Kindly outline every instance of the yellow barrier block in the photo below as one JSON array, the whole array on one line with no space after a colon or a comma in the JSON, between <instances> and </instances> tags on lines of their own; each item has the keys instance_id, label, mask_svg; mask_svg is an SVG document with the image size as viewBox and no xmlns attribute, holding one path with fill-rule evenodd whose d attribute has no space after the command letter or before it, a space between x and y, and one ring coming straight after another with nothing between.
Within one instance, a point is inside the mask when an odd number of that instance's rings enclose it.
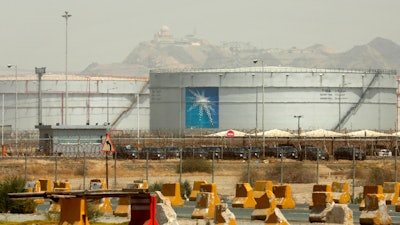
<instances>
[{"instance_id":1,"label":"yellow barrier block","mask_svg":"<svg viewBox=\"0 0 400 225\"><path fill-rule=\"evenodd\" d=\"M129 216L130 212L130 198L128 197L121 197L119 198L118 199L118 204L114 212L112 213L116 216L125 217ZM129 184L127 184L127 190L137 190L140 192L147 192L148 190L148 184L147 180L135 180L133 183Z\"/></svg>"},{"instance_id":2,"label":"yellow barrier block","mask_svg":"<svg viewBox=\"0 0 400 225\"><path fill-rule=\"evenodd\" d=\"M400 182L384 182L383 185L383 193L385 197L386 203L388 205L396 205L396 204L398 201L400 189Z\"/></svg>"},{"instance_id":3,"label":"yellow barrier block","mask_svg":"<svg viewBox=\"0 0 400 225\"><path fill-rule=\"evenodd\" d=\"M148 190L148 185L147 180L136 180L132 183L127 184L126 190L127 189L128 189L132 191L132 190L136 190L142 192L147 192Z\"/></svg>"},{"instance_id":4,"label":"yellow barrier block","mask_svg":"<svg viewBox=\"0 0 400 225\"><path fill-rule=\"evenodd\" d=\"M200 186L203 184L207 184L207 181L203 180L195 180L193 186L189 199L189 201L196 201L197 197L197 195L200 191Z\"/></svg>"},{"instance_id":5,"label":"yellow barrier block","mask_svg":"<svg viewBox=\"0 0 400 225\"><path fill-rule=\"evenodd\" d=\"M312 199L313 205L309 214L309 222L326 222L326 213L331 210L332 206L333 206L334 202L331 195L331 192L318 191L312 193Z\"/></svg>"},{"instance_id":6,"label":"yellow barrier block","mask_svg":"<svg viewBox=\"0 0 400 225\"><path fill-rule=\"evenodd\" d=\"M88 225L89 223L87 214L86 203L86 199L77 197L78 198L66 198L60 199L61 210L59 224L62 225Z\"/></svg>"},{"instance_id":7,"label":"yellow barrier block","mask_svg":"<svg viewBox=\"0 0 400 225\"><path fill-rule=\"evenodd\" d=\"M349 183L347 182L334 182L336 181L332 182L332 197L334 202L337 203L342 204L346 204L350 203L351 197L349 191Z\"/></svg>"},{"instance_id":8,"label":"yellow barrier block","mask_svg":"<svg viewBox=\"0 0 400 225\"><path fill-rule=\"evenodd\" d=\"M232 207L237 208L254 208L256 204L256 202L253 195L253 190L249 183L238 183L236 186L236 192L235 197L232 201Z\"/></svg>"},{"instance_id":9,"label":"yellow barrier block","mask_svg":"<svg viewBox=\"0 0 400 225\"><path fill-rule=\"evenodd\" d=\"M217 187L215 183L207 183L205 184L201 184L200 187L200 192L209 192L213 193L214 204L216 205L217 204L221 204L220 198L219 197L217 193Z\"/></svg>"},{"instance_id":10,"label":"yellow barrier block","mask_svg":"<svg viewBox=\"0 0 400 225\"><path fill-rule=\"evenodd\" d=\"M210 219L214 218L214 212L216 203L215 202L215 194L212 192L199 192L198 195L196 202L196 206L193 211L192 214L191 218L194 219Z\"/></svg>"},{"instance_id":11,"label":"yellow barrier block","mask_svg":"<svg viewBox=\"0 0 400 225\"><path fill-rule=\"evenodd\" d=\"M382 194L383 196L383 190L382 185L368 185L363 187L363 198L359 206L359 210L362 211L365 207L365 198L366 198L368 194Z\"/></svg>"},{"instance_id":12,"label":"yellow barrier block","mask_svg":"<svg viewBox=\"0 0 400 225\"><path fill-rule=\"evenodd\" d=\"M162 189L161 193L170 200L171 204L171 206L183 206L184 204L184 202L181 196L180 187L180 183L176 182L178 183L165 183L162 185Z\"/></svg>"},{"instance_id":13,"label":"yellow barrier block","mask_svg":"<svg viewBox=\"0 0 400 225\"><path fill-rule=\"evenodd\" d=\"M365 198L365 208L361 211L360 218L359 217L360 224L374 224L387 225L392 223L392 220L388 212L388 209L386 204L385 197L383 194L367 194Z\"/></svg>"},{"instance_id":14,"label":"yellow barrier block","mask_svg":"<svg viewBox=\"0 0 400 225\"><path fill-rule=\"evenodd\" d=\"M25 187L25 191L28 192L41 192L41 188L40 183L39 181L32 181L30 182L26 182ZM33 200L35 201L34 202L38 204L43 204L44 202L44 198L37 198ZM35 211L36 213L36 210Z\"/></svg>"},{"instance_id":15,"label":"yellow barrier block","mask_svg":"<svg viewBox=\"0 0 400 225\"><path fill-rule=\"evenodd\" d=\"M219 204L215 206L215 212L214 221L214 225L236 225L236 221L235 217L232 212L230 212L226 204Z\"/></svg>"},{"instance_id":16,"label":"yellow barrier block","mask_svg":"<svg viewBox=\"0 0 400 225\"><path fill-rule=\"evenodd\" d=\"M277 207L281 209L291 209L295 208L295 203L292 197L291 186L287 184L288 185L274 185L273 188L273 192L276 198L277 203Z\"/></svg>"},{"instance_id":17,"label":"yellow barrier block","mask_svg":"<svg viewBox=\"0 0 400 225\"><path fill-rule=\"evenodd\" d=\"M46 191L44 192L51 191L52 189L52 183L50 179L39 179L41 191Z\"/></svg>"},{"instance_id":18,"label":"yellow barrier block","mask_svg":"<svg viewBox=\"0 0 400 225\"><path fill-rule=\"evenodd\" d=\"M59 191L63 192L64 191L69 191L71 190L70 183L67 181L53 181L53 191L57 192ZM50 201L51 204L49 208L49 213L57 213L61 211L60 199L58 202L51 200Z\"/></svg>"},{"instance_id":19,"label":"yellow barrier block","mask_svg":"<svg viewBox=\"0 0 400 225\"><path fill-rule=\"evenodd\" d=\"M264 224L267 225L289 225L289 223L286 219L282 213L279 208L275 208L273 213L266 219Z\"/></svg>"},{"instance_id":20,"label":"yellow barrier block","mask_svg":"<svg viewBox=\"0 0 400 225\"><path fill-rule=\"evenodd\" d=\"M273 214L275 209L277 206L275 196L272 191L266 190L263 195L256 199L256 203L255 208L253 211L251 215L251 219L254 220L254 219L261 220L265 220L265 219Z\"/></svg>"},{"instance_id":21,"label":"yellow barrier block","mask_svg":"<svg viewBox=\"0 0 400 225\"><path fill-rule=\"evenodd\" d=\"M117 216L124 217L128 217L130 212L130 197L120 197L118 201L118 204L114 212L114 215Z\"/></svg>"},{"instance_id":22,"label":"yellow barrier block","mask_svg":"<svg viewBox=\"0 0 400 225\"><path fill-rule=\"evenodd\" d=\"M99 210L99 212L106 213L112 213L113 211L111 205L110 198L102 198L100 199L96 199L91 201L95 208ZM107 185L104 179L94 179L90 180L90 190L108 190Z\"/></svg>"},{"instance_id":23,"label":"yellow barrier block","mask_svg":"<svg viewBox=\"0 0 400 225\"><path fill-rule=\"evenodd\" d=\"M313 185L313 193L318 192L327 192L331 193L332 191L331 186L328 184L315 184L317 185ZM315 204L312 198L312 202L309 205L309 209L312 209L313 208Z\"/></svg>"},{"instance_id":24,"label":"yellow barrier block","mask_svg":"<svg viewBox=\"0 0 400 225\"><path fill-rule=\"evenodd\" d=\"M273 185L272 181L268 180L257 180L254 186L253 195L254 193L254 198L256 199L262 196L267 191L273 191Z\"/></svg>"}]
</instances>

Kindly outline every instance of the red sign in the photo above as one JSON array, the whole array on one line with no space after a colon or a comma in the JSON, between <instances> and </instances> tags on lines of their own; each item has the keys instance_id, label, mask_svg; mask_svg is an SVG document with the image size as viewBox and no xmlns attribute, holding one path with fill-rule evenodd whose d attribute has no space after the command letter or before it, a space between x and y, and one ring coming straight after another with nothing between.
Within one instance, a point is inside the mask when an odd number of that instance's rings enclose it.
<instances>
[{"instance_id":1,"label":"red sign","mask_svg":"<svg viewBox=\"0 0 400 225\"><path fill-rule=\"evenodd\" d=\"M115 152L115 149L110 136L109 134L106 134L106 136L103 143L101 151L104 152Z\"/></svg>"},{"instance_id":2,"label":"red sign","mask_svg":"<svg viewBox=\"0 0 400 225\"><path fill-rule=\"evenodd\" d=\"M234 131L232 130L228 130L226 134L227 137L229 138L233 138L234 136Z\"/></svg>"}]
</instances>

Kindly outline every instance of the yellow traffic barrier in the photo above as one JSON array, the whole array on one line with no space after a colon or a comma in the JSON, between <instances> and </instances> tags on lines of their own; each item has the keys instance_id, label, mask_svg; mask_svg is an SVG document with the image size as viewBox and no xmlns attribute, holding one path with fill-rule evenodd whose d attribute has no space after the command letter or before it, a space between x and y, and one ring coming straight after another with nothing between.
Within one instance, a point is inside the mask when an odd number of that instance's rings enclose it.
<instances>
[{"instance_id":1,"label":"yellow traffic barrier","mask_svg":"<svg viewBox=\"0 0 400 225\"><path fill-rule=\"evenodd\" d=\"M221 202L217 194L216 188L216 184L214 183L210 184L208 183L206 184L201 184L200 187L200 191L197 196L195 209L193 211L191 218L194 219L209 219L214 218L214 214L215 206L219 204L221 204Z\"/></svg>"},{"instance_id":2,"label":"yellow traffic barrier","mask_svg":"<svg viewBox=\"0 0 400 225\"><path fill-rule=\"evenodd\" d=\"M70 183L67 181L53 181L53 191L56 192L60 192L69 191L71 190ZM49 214L50 213L59 213L61 210L60 199L58 202L53 200L50 200Z\"/></svg>"},{"instance_id":3,"label":"yellow traffic barrier","mask_svg":"<svg viewBox=\"0 0 400 225\"><path fill-rule=\"evenodd\" d=\"M41 191L40 186L40 182L38 181L29 181L31 182L27 182L25 185L25 191L28 192L39 192Z\"/></svg>"},{"instance_id":4,"label":"yellow traffic barrier","mask_svg":"<svg viewBox=\"0 0 400 225\"><path fill-rule=\"evenodd\" d=\"M200 187L200 192L209 192L213 193L213 200L215 205L217 204L221 204L220 198L219 197L217 193L217 187L215 183L204 183L206 184L201 184Z\"/></svg>"},{"instance_id":5,"label":"yellow traffic barrier","mask_svg":"<svg viewBox=\"0 0 400 225\"><path fill-rule=\"evenodd\" d=\"M193 186L191 193L189 197L189 201L196 201L197 197L197 195L200 191L200 188L201 184L205 184L208 182L204 180L195 180Z\"/></svg>"},{"instance_id":6,"label":"yellow traffic barrier","mask_svg":"<svg viewBox=\"0 0 400 225\"><path fill-rule=\"evenodd\" d=\"M273 192L276 198L277 203L277 207L281 209L291 209L295 208L295 202L292 197L291 187L288 183L287 185L274 185L273 188Z\"/></svg>"},{"instance_id":7,"label":"yellow traffic barrier","mask_svg":"<svg viewBox=\"0 0 400 225\"><path fill-rule=\"evenodd\" d=\"M331 195L331 192L316 191L318 192L312 192L312 199L313 205L310 211L309 216L309 222L326 222L326 213L331 210L334 204L334 202Z\"/></svg>"},{"instance_id":8,"label":"yellow traffic barrier","mask_svg":"<svg viewBox=\"0 0 400 225\"><path fill-rule=\"evenodd\" d=\"M236 220L234 215L228 208L227 204L219 204L215 206L215 208L214 225L236 225Z\"/></svg>"},{"instance_id":9,"label":"yellow traffic barrier","mask_svg":"<svg viewBox=\"0 0 400 225\"><path fill-rule=\"evenodd\" d=\"M256 199L256 203L255 208L252 213L251 215L251 219L253 220L257 219L258 220L264 220L268 217L273 214L275 209L277 206L276 200L275 196L272 191L268 190L266 190L263 195Z\"/></svg>"},{"instance_id":10,"label":"yellow traffic barrier","mask_svg":"<svg viewBox=\"0 0 400 225\"><path fill-rule=\"evenodd\" d=\"M194 219L209 219L214 217L215 202L214 199L214 193L210 192L199 192L198 195L195 208L193 210L191 218Z\"/></svg>"},{"instance_id":11,"label":"yellow traffic barrier","mask_svg":"<svg viewBox=\"0 0 400 225\"><path fill-rule=\"evenodd\" d=\"M180 185L180 183L176 182L178 183L164 183L162 186L162 188L161 193L170 200L171 204L171 206L183 206L184 204L184 202L181 196Z\"/></svg>"},{"instance_id":12,"label":"yellow traffic barrier","mask_svg":"<svg viewBox=\"0 0 400 225\"><path fill-rule=\"evenodd\" d=\"M254 208L256 204L256 202L253 195L253 190L249 183L238 183L236 186L236 192L235 197L232 201L232 207L237 208Z\"/></svg>"},{"instance_id":13,"label":"yellow traffic barrier","mask_svg":"<svg viewBox=\"0 0 400 225\"><path fill-rule=\"evenodd\" d=\"M273 185L272 181L268 180L257 180L254 186L253 193L255 200L258 198L259 198L267 191L273 191Z\"/></svg>"},{"instance_id":14,"label":"yellow traffic barrier","mask_svg":"<svg viewBox=\"0 0 400 225\"><path fill-rule=\"evenodd\" d=\"M86 205L86 200L87 199L78 197L74 198L61 198L59 201L61 206L61 210L59 224L63 225L67 225L71 224L76 225L87 225L89 224Z\"/></svg>"},{"instance_id":15,"label":"yellow traffic barrier","mask_svg":"<svg viewBox=\"0 0 400 225\"><path fill-rule=\"evenodd\" d=\"M374 224L387 225L392 223L392 221L391 217L388 212L388 209L386 204L385 197L383 194L367 194L365 197L365 206L363 210L361 212L359 219L360 224Z\"/></svg>"},{"instance_id":16,"label":"yellow traffic barrier","mask_svg":"<svg viewBox=\"0 0 400 225\"><path fill-rule=\"evenodd\" d=\"M366 203L365 200L368 194L382 194L383 196L383 190L382 185L368 185L363 187L363 198L359 206L359 210L362 211L365 207Z\"/></svg>"},{"instance_id":17,"label":"yellow traffic barrier","mask_svg":"<svg viewBox=\"0 0 400 225\"><path fill-rule=\"evenodd\" d=\"M125 217L129 216L130 212L130 198L128 197L120 197L118 200L118 204L114 212L113 212L115 216ZM135 180L133 183L129 184L127 184L127 186L126 190L136 190L140 192L147 192L148 190L148 185L147 180Z\"/></svg>"},{"instance_id":18,"label":"yellow traffic barrier","mask_svg":"<svg viewBox=\"0 0 400 225\"><path fill-rule=\"evenodd\" d=\"M52 189L52 183L50 179L39 179L41 191L51 191Z\"/></svg>"},{"instance_id":19,"label":"yellow traffic barrier","mask_svg":"<svg viewBox=\"0 0 400 225\"><path fill-rule=\"evenodd\" d=\"M346 204L350 203L351 198L349 190L349 183L347 182L334 182L336 181L332 182L332 198L335 203L342 204Z\"/></svg>"},{"instance_id":20,"label":"yellow traffic barrier","mask_svg":"<svg viewBox=\"0 0 400 225\"><path fill-rule=\"evenodd\" d=\"M98 209L99 212L105 213L109 213L109 214L113 212L111 205L110 198L106 197L105 198L97 199L91 201L91 202L96 209ZM107 185L104 179L94 179L90 180L90 190L108 190Z\"/></svg>"},{"instance_id":21,"label":"yellow traffic barrier","mask_svg":"<svg viewBox=\"0 0 400 225\"><path fill-rule=\"evenodd\" d=\"M39 181L32 181L30 182L26 182L25 187L25 191L28 192L41 192L41 188L40 183ZM38 198L33 201L38 204L43 204L44 202L44 198ZM36 213L36 208L35 211Z\"/></svg>"},{"instance_id":22,"label":"yellow traffic barrier","mask_svg":"<svg viewBox=\"0 0 400 225\"><path fill-rule=\"evenodd\" d=\"M313 185L313 190L312 190L313 192L311 193L320 192L327 192L331 193L332 191L331 186L328 184L323 184L325 185L319 184L315 184L317 185ZM314 203L314 199L312 199L312 201L309 205L309 209L312 209L313 208L315 204ZM331 197L331 194L330 195Z\"/></svg>"},{"instance_id":23,"label":"yellow traffic barrier","mask_svg":"<svg viewBox=\"0 0 400 225\"><path fill-rule=\"evenodd\" d=\"M389 205L396 205L398 201L400 189L400 182L384 182L383 185L383 193L385 197L386 204Z\"/></svg>"},{"instance_id":24,"label":"yellow traffic barrier","mask_svg":"<svg viewBox=\"0 0 400 225\"><path fill-rule=\"evenodd\" d=\"M129 184L127 184L127 189L132 190L136 190L145 192L148 191L148 184L147 180L134 180L134 182Z\"/></svg>"}]
</instances>

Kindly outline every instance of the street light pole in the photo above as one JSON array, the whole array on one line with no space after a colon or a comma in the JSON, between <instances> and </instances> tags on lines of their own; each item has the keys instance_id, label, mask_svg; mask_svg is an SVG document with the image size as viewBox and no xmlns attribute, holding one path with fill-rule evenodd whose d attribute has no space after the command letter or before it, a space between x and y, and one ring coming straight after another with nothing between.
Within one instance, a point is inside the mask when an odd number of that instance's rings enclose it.
<instances>
[{"instance_id":1,"label":"street light pole","mask_svg":"<svg viewBox=\"0 0 400 225\"><path fill-rule=\"evenodd\" d=\"M66 96L65 103L65 125L68 125L68 74L67 76L68 72L68 18L72 16L67 12L69 11L65 11L65 14L61 16L64 17L66 21L66 25L65 36L66 34L65 41L66 39L65 46L65 81L66 79L65 88L65 92Z\"/></svg>"},{"instance_id":2,"label":"street light pole","mask_svg":"<svg viewBox=\"0 0 400 225\"><path fill-rule=\"evenodd\" d=\"M13 65L9 64L6 66L9 68L14 67L15 71L15 148L18 154L16 155L19 155L18 146L18 131L17 126L18 108L18 90L17 86L18 74L17 76L18 72L17 65Z\"/></svg>"},{"instance_id":3,"label":"street light pole","mask_svg":"<svg viewBox=\"0 0 400 225\"><path fill-rule=\"evenodd\" d=\"M262 133L263 131L262 138L262 143L263 157L265 160L265 137L264 122L265 118L264 117L265 95L264 72L264 64L263 60L254 59L253 62L254 64L258 63L259 60L261 63L262 68L261 72L262 80Z\"/></svg>"},{"instance_id":4,"label":"street light pole","mask_svg":"<svg viewBox=\"0 0 400 225\"><path fill-rule=\"evenodd\" d=\"M300 115L294 115L294 118L297 118L297 130L298 142L299 148L300 146L300 119L304 116Z\"/></svg>"}]
</instances>

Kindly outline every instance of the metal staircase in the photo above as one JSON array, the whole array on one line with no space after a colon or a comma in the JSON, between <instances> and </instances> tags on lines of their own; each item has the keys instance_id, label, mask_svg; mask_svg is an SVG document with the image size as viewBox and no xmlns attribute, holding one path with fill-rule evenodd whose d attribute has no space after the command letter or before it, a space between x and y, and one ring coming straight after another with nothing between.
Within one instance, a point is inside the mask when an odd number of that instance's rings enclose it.
<instances>
[{"instance_id":1,"label":"metal staircase","mask_svg":"<svg viewBox=\"0 0 400 225\"><path fill-rule=\"evenodd\" d=\"M138 102L138 98L137 94L134 94L130 105L123 111L119 114L117 118L110 123L111 127L112 127L120 120L123 115L129 111L134 108L135 104L136 106ZM148 86L149 85L149 81L147 81L142 87L140 90L139 94L143 94L144 92Z\"/></svg>"},{"instance_id":2,"label":"metal staircase","mask_svg":"<svg viewBox=\"0 0 400 225\"><path fill-rule=\"evenodd\" d=\"M358 110L362 103L366 97L367 92L368 92L374 83L375 83L379 76L382 72L381 70L375 70L374 75L367 87L365 88L360 97L358 101L353 106L349 108L343 117L341 117L338 123L334 128L334 130L336 130L349 119L352 112ZM341 94L340 91L339 94Z\"/></svg>"}]
</instances>

